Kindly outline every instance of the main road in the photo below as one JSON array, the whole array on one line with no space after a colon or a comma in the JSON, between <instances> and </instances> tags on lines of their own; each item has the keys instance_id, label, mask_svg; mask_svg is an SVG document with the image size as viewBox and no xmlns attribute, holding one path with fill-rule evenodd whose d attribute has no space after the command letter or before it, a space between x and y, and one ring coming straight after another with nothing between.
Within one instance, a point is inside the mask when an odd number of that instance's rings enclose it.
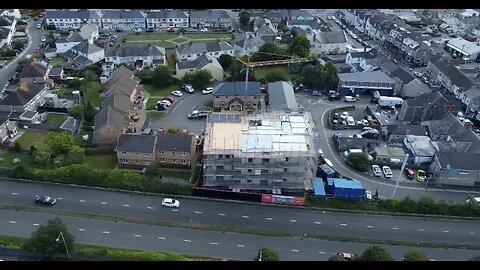
<instances>
[{"instance_id":1,"label":"main road","mask_svg":"<svg viewBox=\"0 0 480 270\"><path fill-rule=\"evenodd\" d=\"M480 221L445 219L433 219L417 217L404 217L334 212L292 208L277 207L255 204L235 203L219 201L187 199L181 199L181 207L177 209L162 208L160 205L161 197L144 195L133 193L125 193L73 187L43 183L45 184L6 180L0 182L0 200L2 204L34 206L34 195L49 195L58 199L58 203L53 208L58 209L125 217L132 217L162 221L170 221L195 224L202 224L269 231L289 232L297 235L310 234L388 240L403 240L407 241L464 244L476 245L480 243Z\"/></svg>"},{"instance_id":2,"label":"main road","mask_svg":"<svg viewBox=\"0 0 480 270\"><path fill-rule=\"evenodd\" d=\"M31 233L37 229L39 225L45 224L50 219L57 217L61 218L69 230L76 238L76 243L138 250L146 250L162 252L173 252L188 255L221 258L237 260L253 260L259 248L268 247L278 251L281 260L327 260L330 256L339 252L353 252L359 254L368 248L371 244L332 241L313 239L303 239L295 237L270 237L254 235L170 227L165 227L106 220L101 220L67 216L57 216L41 213L7 210L0 210L0 230L2 235L22 237L30 237ZM477 255L477 251L460 249L426 248L415 247L414 249L424 252L427 256L436 260L466 260ZM412 247L386 245L382 246L396 259L400 260L405 252L412 249Z\"/></svg>"}]
</instances>

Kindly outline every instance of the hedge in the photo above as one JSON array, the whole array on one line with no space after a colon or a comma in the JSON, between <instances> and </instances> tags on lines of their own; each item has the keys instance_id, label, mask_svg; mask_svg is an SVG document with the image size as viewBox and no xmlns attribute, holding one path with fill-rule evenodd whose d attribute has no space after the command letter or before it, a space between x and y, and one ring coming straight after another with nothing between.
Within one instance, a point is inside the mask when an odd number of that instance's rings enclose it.
<instances>
[{"instance_id":1,"label":"hedge","mask_svg":"<svg viewBox=\"0 0 480 270\"><path fill-rule=\"evenodd\" d=\"M107 248L83 248L79 250L79 252L86 255L93 255L116 258L124 260L145 261L210 261L215 259L211 259L195 257L183 256L179 254L171 253L160 253L149 251L136 251L126 250Z\"/></svg>"}]
</instances>

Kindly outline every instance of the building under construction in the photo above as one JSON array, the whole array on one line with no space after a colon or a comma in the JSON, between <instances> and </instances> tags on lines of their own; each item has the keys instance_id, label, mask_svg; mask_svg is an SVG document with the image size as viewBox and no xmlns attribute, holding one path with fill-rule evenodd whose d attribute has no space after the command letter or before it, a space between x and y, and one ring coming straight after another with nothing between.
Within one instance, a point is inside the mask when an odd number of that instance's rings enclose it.
<instances>
[{"instance_id":1,"label":"building under construction","mask_svg":"<svg viewBox=\"0 0 480 270\"><path fill-rule=\"evenodd\" d=\"M273 112L259 112L247 115L232 115L212 114L207 118L203 155L203 187L246 192L256 192L293 195L312 189L312 180L315 176L318 156L317 151L315 125L309 112L289 112L275 111Z\"/></svg>"}]
</instances>

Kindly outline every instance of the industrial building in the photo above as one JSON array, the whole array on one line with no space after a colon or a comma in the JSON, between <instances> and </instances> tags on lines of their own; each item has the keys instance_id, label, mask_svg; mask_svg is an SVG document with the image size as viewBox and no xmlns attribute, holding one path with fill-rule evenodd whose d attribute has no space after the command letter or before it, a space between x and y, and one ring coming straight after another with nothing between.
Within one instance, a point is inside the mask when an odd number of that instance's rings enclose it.
<instances>
[{"instance_id":1,"label":"industrial building","mask_svg":"<svg viewBox=\"0 0 480 270\"><path fill-rule=\"evenodd\" d=\"M203 187L230 190L238 192L256 192L293 195L312 190L312 180L315 176L317 167L317 149L315 124L309 112L287 112L276 111L274 112L259 112L247 115L228 115L212 114L207 119L203 155Z\"/></svg>"},{"instance_id":2,"label":"industrial building","mask_svg":"<svg viewBox=\"0 0 480 270\"><path fill-rule=\"evenodd\" d=\"M368 72L346 73L338 74L339 78L338 92L341 96L352 95L350 96L359 95L369 95L375 90L379 91L380 95L385 96L393 96L396 82L386 74L380 71L370 71Z\"/></svg>"}]
</instances>

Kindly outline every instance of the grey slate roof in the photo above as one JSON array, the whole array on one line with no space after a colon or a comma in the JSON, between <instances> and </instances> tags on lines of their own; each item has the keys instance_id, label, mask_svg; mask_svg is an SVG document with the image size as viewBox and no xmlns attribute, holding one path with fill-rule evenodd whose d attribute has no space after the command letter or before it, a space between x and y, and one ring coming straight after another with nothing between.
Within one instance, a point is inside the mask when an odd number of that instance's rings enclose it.
<instances>
[{"instance_id":1,"label":"grey slate roof","mask_svg":"<svg viewBox=\"0 0 480 270\"><path fill-rule=\"evenodd\" d=\"M165 49L157 46L147 45L135 46L131 46L123 45L123 44L119 47L114 47L106 51L105 56L108 57L115 56L119 57L142 56L163 56L165 53Z\"/></svg>"},{"instance_id":2,"label":"grey slate roof","mask_svg":"<svg viewBox=\"0 0 480 270\"><path fill-rule=\"evenodd\" d=\"M471 145L473 143L469 142L448 141L432 141L433 146L440 152L461 153L465 153Z\"/></svg>"},{"instance_id":3,"label":"grey slate roof","mask_svg":"<svg viewBox=\"0 0 480 270\"><path fill-rule=\"evenodd\" d=\"M404 84L407 84L416 78L410 74L403 69L399 67L398 69L393 72L391 76L394 77L396 77L401 80Z\"/></svg>"},{"instance_id":4,"label":"grey slate roof","mask_svg":"<svg viewBox=\"0 0 480 270\"><path fill-rule=\"evenodd\" d=\"M461 87L465 89L469 89L473 86L473 82L459 70L445 59L439 58L435 59L437 60L433 59L432 64L438 68L443 74L449 78L451 82L459 87Z\"/></svg>"},{"instance_id":5,"label":"grey slate roof","mask_svg":"<svg viewBox=\"0 0 480 270\"><path fill-rule=\"evenodd\" d=\"M409 135L424 136L428 136L428 129L426 126L420 125L399 125L395 126L392 126L386 127L391 129L390 133L393 135Z\"/></svg>"},{"instance_id":6,"label":"grey slate roof","mask_svg":"<svg viewBox=\"0 0 480 270\"><path fill-rule=\"evenodd\" d=\"M0 17L0 26L11 26L13 23L14 22L7 17Z\"/></svg>"},{"instance_id":7,"label":"grey slate roof","mask_svg":"<svg viewBox=\"0 0 480 270\"><path fill-rule=\"evenodd\" d=\"M130 99L124 95L115 94L108 96L102 103L102 108L108 107L108 106L117 108L118 109L125 113L129 113L130 103Z\"/></svg>"},{"instance_id":8,"label":"grey slate roof","mask_svg":"<svg viewBox=\"0 0 480 270\"><path fill-rule=\"evenodd\" d=\"M104 50L104 49L99 47L94 44L91 44L85 41L84 41L80 43L71 48L71 50L74 50L88 55L94 53Z\"/></svg>"},{"instance_id":9,"label":"grey slate roof","mask_svg":"<svg viewBox=\"0 0 480 270\"><path fill-rule=\"evenodd\" d=\"M155 142L156 140L156 136L146 135L123 134L119 136L117 144L116 151L119 152L128 152L133 153L131 152L142 153L154 153Z\"/></svg>"},{"instance_id":10,"label":"grey slate roof","mask_svg":"<svg viewBox=\"0 0 480 270\"><path fill-rule=\"evenodd\" d=\"M415 79L410 82L402 87L401 94L402 97L409 97L414 98L426 93L430 93L431 89L426 85L418 79Z\"/></svg>"},{"instance_id":11,"label":"grey slate roof","mask_svg":"<svg viewBox=\"0 0 480 270\"><path fill-rule=\"evenodd\" d=\"M284 109L297 110L299 108L296 100L292 85L290 83L283 81L279 81L277 82L269 83L268 86L269 106L271 109L286 110Z\"/></svg>"},{"instance_id":12,"label":"grey slate roof","mask_svg":"<svg viewBox=\"0 0 480 270\"><path fill-rule=\"evenodd\" d=\"M202 54L202 55L191 61L186 60L182 60L177 62L177 66L179 70L186 69L200 69L205 66L211 62L206 56L207 55Z\"/></svg>"},{"instance_id":13,"label":"grey slate roof","mask_svg":"<svg viewBox=\"0 0 480 270\"><path fill-rule=\"evenodd\" d=\"M147 19L150 18L155 18L159 19L164 18L188 18L188 14L185 12L181 10L160 10L162 11L149 12L147 15Z\"/></svg>"},{"instance_id":14,"label":"grey slate roof","mask_svg":"<svg viewBox=\"0 0 480 270\"><path fill-rule=\"evenodd\" d=\"M106 90L108 94L110 94L115 91L116 92L123 92L130 96L131 96L137 87L139 82L135 76L133 76L133 72L124 66L121 66L115 70L109 77L106 84Z\"/></svg>"},{"instance_id":15,"label":"grey slate roof","mask_svg":"<svg viewBox=\"0 0 480 270\"><path fill-rule=\"evenodd\" d=\"M195 138L191 135L182 134L178 134L158 133L157 138L155 145L155 151L168 151L181 152L181 153L185 152L190 153L192 142L192 140Z\"/></svg>"},{"instance_id":16,"label":"grey slate roof","mask_svg":"<svg viewBox=\"0 0 480 270\"><path fill-rule=\"evenodd\" d=\"M436 154L442 168L447 169L448 166L450 169L467 170L480 170L480 154L474 153L456 153L453 155L449 152L437 152Z\"/></svg>"},{"instance_id":17,"label":"grey slate roof","mask_svg":"<svg viewBox=\"0 0 480 270\"><path fill-rule=\"evenodd\" d=\"M2 26L0 26L0 39L6 39L8 36L10 32L10 29L6 28Z\"/></svg>"},{"instance_id":18,"label":"grey slate roof","mask_svg":"<svg viewBox=\"0 0 480 270\"><path fill-rule=\"evenodd\" d=\"M88 24L84 24L80 29L79 35L85 39L89 39L91 37L94 32L98 31L98 26L94 24L90 23ZM77 33L79 32L74 32Z\"/></svg>"},{"instance_id":19,"label":"grey slate roof","mask_svg":"<svg viewBox=\"0 0 480 270\"><path fill-rule=\"evenodd\" d=\"M138 10L132 10L126 11L116 10L114 11L104 11L103 14L102 19L144 19L145 17L145 15L141 12Z\"/></svg>"},{"instance_id":20,"label":"grey slate roof","mask_svg":"<svg viewBox=\"0 0 480 270\"><path fill-rule=\"evenodd\" d=\"M259 47L266 43L264 40L257 36L254 36L250 38L245 36L242 36L244 37L235 42L235 45L247 50L252 48Z\"/></svg>"},{"instance_id":21,"label":"grey slate roof","mask_svg":"<svg viewBox=\"0 0 480 270\"><path fill-rule=\"evenodd\" d=\"M214 88L213 96L261 96L261 84L258 82L249 81L247 87L247 92L245 92L245 81L239 81L235 82L227 82L221 83Z\"/></svg>"},{"instance_id":22,"label":"grey slate roof","mask_svg":"<svg viewBox=\"0 0 480 270\"><path fill-rule=\"evenodd\" d=\"M71 131L75 131L76 123L76 119L73 117L71 117L69 116L60 127L61 129Z\"/></svg>"},{"instance_id":23,"label":"grey slate roof","mask_svg":"<svg viewBox=\"0 0 480 270\"><path fill-rule=\"evenodd\" d=\"M338 75L341 81L349 81L368 82L391 83L395 83L395 81L384 73L380 71L372 71L370 72L345 73L339 74Z\"/></svg>"},{"instance_id":24,"label":"grey slate roof","mask_svg":"<svg viewBox=\"0 0 480 270\"><path fill-rule=\"evenodd\" d=\"M319 23L318 23L314 20L300 20L292 19L287 22L287 24L290 26L294 26L307 25L311 27L313 29L317 29L320 27Z\"/></svg>"},{"instance_id":25,"label":"grey slate roof","mask_svg":"<svg viewBox=\"0 0 480 270\"><path fill-rule=\"evenodd\" d=\"M276 35L277 33L277 32L272 26L262 25L257 29L256 34L263 35Z\"/></svg>"},{"instance_id":26,"label":"grey slate roof","mask_svg":"<svg viewBox=\"0 0 480 270\"><path fill-rule=\"evenodd\" d=\"M100 19L100 17L96 12L92 11L46 11L46 18L51 19L63 19L67 18L76 19L76 18L81 19Z\"/></svg>"},{"instance_id":27,"label":"grey slate roof","mask_svg":"<svg viewBox=\"0 0 480 270\"><path fill-rule=\"evenodd\" d=\"M431 91L415 98L406 100L402 106L406 106L406 112L404 117L401 121L426 121L431 120L445 112L445 105L453 105L453 112L462 110L461 104L458 100L452 99L442 95L439 91ZM423 119L420 118L423 113Z\"/></svg>"},{"instance_id":28,"label":"grey slate roof","mask_svg":"<svg viewBox=\"0 0 480 270\"><path fill-rule=\"evenodd\" d=\"M326 44L342 43L346 43L347 41L345 35L343 31L334 31L332 32L320 32L318 37L321 41L321 43Z\"/></svg>"},{"instance_id":29,"label":"grey slate roof","mask_svg":"<svg viewBox=\"0 0 480 270\"><path fill-rule=\"evenodd\" d=\"M204 11L196 10L197 11L192 11L190 14L190 19L205 19L208 21L216 20L216 19L220 18L225 19L229 19L230 17L226 11L224 10L219 11L219 10L208 11Z\"/></svg>"},{"instance_id":30,"label":"grey slate roof","mask_svg":"<svg viewBox=\"0 0 480 270\"><path fill-rule=\"evenodd\" d=\"M187 44L180 46L176 48L177 55L199 54L200 52L200 54L204 52L211 52L224 51L233 50L233 47L228 43L224 41L219 41L221 42L198 43L191 44L191 45Z\"/></svg>"},{"instance_id":31,"label":"grey slate roof","mask_svg":"<svg viewBox=\"0 0 480 270\"><path fill-rule=\"evenodd\" d=\"M45 88L45 84L34 84L28 83L19 87L13 92L9 94L4 98L0 101L0 105L17 106L23 106L26 104L34 97Z\"/></svg>"},{"instance_id":32,"label":"grey slate roof","mask_svg":"<svg viewBox=\"0 0 480 270\"><path fill-rule=\"evenodd\" d=\"M29 119L31 119L37 115L38 113L38 112L30 110L28 110L24 111L21 115L21 117Z\"/></svg>"},{"instance_id":33,"label":"grey slate roof","mask_svg":"<svg viewBox=\"0 0 480 270\"><path fill-rule=\"evenodd\" d=\"M25 78L42 77L46 75L47 70L47 66L37 61L35 61L25 66L19 76L19 78Z\"/></svg>"},{"instance_id":34,"label":"grey slate roof","mask_svg":"<svg viewBox=\"0 0 480 270\"><path fill-rule=\"evenodd\" d=\"M373 49L370 49L372 50L361 52L350 52L351 57L354 58L364 58L366 59L371 58L375 58L377 55L377 50Z\"/></svg>"},{"instance_id":35,"label":"grey slate roof","mask_svg":"<svg viewBox=\"0 0 480 270\"><path fill-rule=\"evenodd\" d=\"M63 68L61 67L53 67L50 71L49 76L60 76L62 71L63 71Z\"/></svg>"},{"instance_id":36,"label":"grey slate roof","mask_svg":"<svg viewBox=\"0 0 480 270\"><path fill-rule=\"evenodd\" d=\"M100 129L107 124L109 124L114 127L118 129L123 130L125 121L125 114L121 111L111 106L103 108L96 116L95 119L95 131L96 131Z\"/></svg>"}]
</instances>

